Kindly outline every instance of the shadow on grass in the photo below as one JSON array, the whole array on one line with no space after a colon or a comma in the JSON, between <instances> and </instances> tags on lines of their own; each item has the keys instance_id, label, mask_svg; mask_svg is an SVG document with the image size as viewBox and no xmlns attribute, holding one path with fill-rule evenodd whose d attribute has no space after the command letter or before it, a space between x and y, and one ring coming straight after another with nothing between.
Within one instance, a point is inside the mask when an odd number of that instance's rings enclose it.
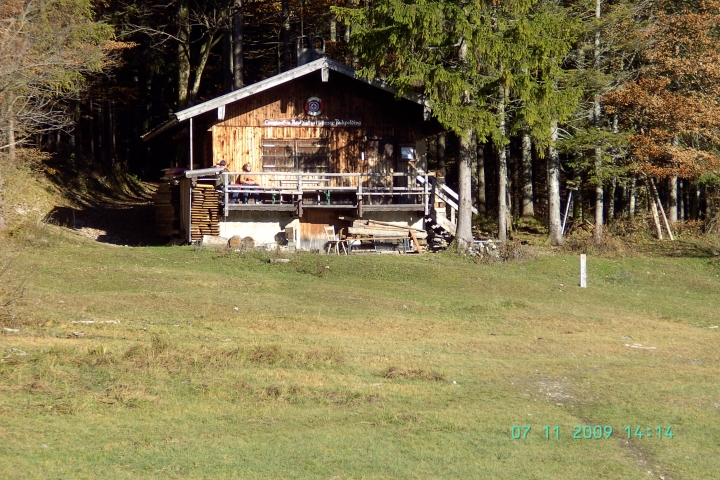
<instances>
[{"instance_id":1,"label":"shadow on grass","mask_svg":"<svg viewBox=\"0 0 720 480\"><path fill-rule=\"evenodd\" d=\"M697 241L676 240L674 241L664 240L662 241L646 242L635 246L638 252L655 256L690 258L714 258L720 256L720 249L708 244Z\"/></svg>"},{"instance_id":2,"label":"shadow on grass","mask_svg":"<svg viewBox=\"0 0 720 480\"><path fill-rule=\"evenodd\" d=\"M165 243L163 239L154 234L154 211L151 196L155 189L155 185L140 180L118 169L100 171L87 167L65 168L49 169L54 174L46 176L74 206L56 206L45 218L46 222L73 229L85 236L102 243L132 246L160 245Z\"/></svg>"},{"instance_id":3,"label":"shadow on grass","mask_svg":"<svg viewBox=\"0 0 720 480\"><path fill-rule=\"evenodd\" d=\"M99 204L94 206L84 206L80 208L64 207L55 207L45 218L46 222L69 228L78 231L83 235L102 243L132 246L144 246L161 245L165 243L164 239L154 234L154 209L152 204L121 205L113 204Z\"/></svg>"}]
</instances>

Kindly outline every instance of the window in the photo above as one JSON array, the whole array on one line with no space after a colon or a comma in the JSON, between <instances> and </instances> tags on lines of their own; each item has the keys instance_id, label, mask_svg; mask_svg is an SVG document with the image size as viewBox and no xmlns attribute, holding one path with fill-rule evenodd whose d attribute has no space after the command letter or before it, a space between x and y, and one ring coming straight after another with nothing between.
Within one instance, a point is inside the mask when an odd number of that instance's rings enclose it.
<instances>
[{"instance_id":1,"label":"window","mask_svg":"<svg viewBox=\"0 0 720 480\"><path fill-rule=\"evenodd\" d=\"M266 139L263 143L262 155L263 171L288 172L317 173L326 173L329 169L329 147L326 139Z\"/></svg>"}]
</instances>

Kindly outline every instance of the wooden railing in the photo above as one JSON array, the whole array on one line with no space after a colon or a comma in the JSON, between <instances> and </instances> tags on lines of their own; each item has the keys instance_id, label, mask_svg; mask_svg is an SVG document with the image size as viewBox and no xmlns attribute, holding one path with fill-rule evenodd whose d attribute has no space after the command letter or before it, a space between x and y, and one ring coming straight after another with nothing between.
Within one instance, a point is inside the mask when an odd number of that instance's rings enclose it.
<instances>
[{"instance_id":1,"label":"wooden railing","mask_svg":"<svg viewBox=\"0 0 720 480\"><path fill-rule=\"evenodd\" d=\"M450 222L454 225L456 215L459 209L459 194L444 184L437 184L436 182L434 194L448 206L450 207ZM428 180L427 176L418 175L416 178L418 183L424 186ZM478 215L478 210L473 205L471 208L473 214Z\"/></svg>"},{"instance_id":2,"label":"wooden railing","mask_svg":"<svg viewBox=\"0 0 720 480\"><path fill-rule=\"evenodd\" d=\"M304 173L284 172L280 173L268 172L220 172L223 178L224 214L227 218L229 210L236 209L231 202L234 196L240 203L245 195L252 196L256 195L271 196L272 205L285 202L287 196L290 203L296 205L301 216L303 205L303 198L307 193L317 195L315 206L325 205L329 208L346 206L358 208L359 216L362 216L363 206L372 204L373 197L381 197L393 199L401 199L405 205L422 205L426 216L429 211L429 182L427 174L418 175L417 172L407 173ZM255 179L262 178L262 185L236 184L230 181L238 175ZM355 205L332 204L332 194L341 194L345 199L349 196L355 199ZM403 186L394 186L395 181L398 177L406 179ZM358 185L356 186L339 186L343 183Z\"/></svg>"}]
</instances>

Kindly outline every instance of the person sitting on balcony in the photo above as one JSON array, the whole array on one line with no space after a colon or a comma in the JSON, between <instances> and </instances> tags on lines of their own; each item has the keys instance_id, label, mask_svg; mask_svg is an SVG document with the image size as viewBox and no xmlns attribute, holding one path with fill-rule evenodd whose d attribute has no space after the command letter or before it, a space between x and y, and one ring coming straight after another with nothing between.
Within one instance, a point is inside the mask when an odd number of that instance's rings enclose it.
<instances>
[{"instance_id":1,"label":"person sitting on balcony","mask_svg":"<svg viewBox=\"0 0 720 480\"><path fill-rule=\"evenodd\" d=\"M215 181L215 189L220 195L224 196L224 176L219 172ZM221 160L215 167L223 170L224 171L228 170L226 160Z\"/></svg>"},{"instance_id":2,"label":"person sitting on balcony","mask_svg":"<svg viewBox=\"0 0 720 480\"><path fill-rule=\"evenodd\" d=\"M242 174L237 176L236 184L240 185L243 190L246 190L243 193L243 203L247 205L250 193L248 190L254 190L252 193L255 204L260 203L259 192L255 191L259 188L259 186L252 177L246 176ZM242 167L242 172L251 172L251 166L249 163L245 163Z\"/></svg>"}]
</instances>

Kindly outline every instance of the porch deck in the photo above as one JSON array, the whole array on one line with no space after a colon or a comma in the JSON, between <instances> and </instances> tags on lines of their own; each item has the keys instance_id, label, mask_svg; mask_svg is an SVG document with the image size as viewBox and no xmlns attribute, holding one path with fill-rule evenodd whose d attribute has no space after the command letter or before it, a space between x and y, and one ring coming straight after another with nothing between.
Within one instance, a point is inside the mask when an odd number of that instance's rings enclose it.
<instances>
[{"instance_id":1,"label":"porch deck","mask_svg":"<svg viewBox=\"0 0 720 480\"><path fill-rule=\"evenodd\" d=\"M223 177L221 199L223 214L226 218L231 211L239 211L296 212L300 218L303 210L357 210L359 218L365 212L429 212L430 193L428 174L406 173L373 174L355 173L350 174L334 173L318 173L220 172ZM237 176L261 178L260 185L235 184L230 181ZM354 184L358 186L335 186L339 183Z\"/></svg>"}]
</instances>

